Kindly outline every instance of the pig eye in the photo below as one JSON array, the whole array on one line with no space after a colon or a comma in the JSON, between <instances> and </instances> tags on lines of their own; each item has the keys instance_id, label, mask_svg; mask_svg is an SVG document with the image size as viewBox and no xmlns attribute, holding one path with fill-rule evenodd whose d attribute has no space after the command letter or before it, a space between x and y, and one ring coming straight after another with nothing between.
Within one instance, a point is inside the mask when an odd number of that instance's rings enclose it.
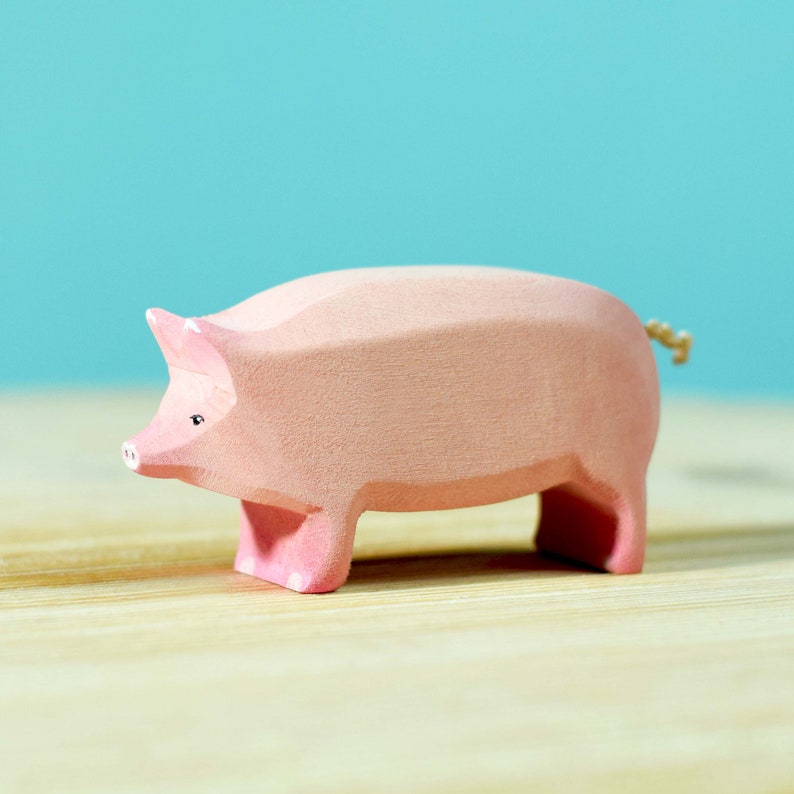
<instances>
[{"instance_id":1,"label":"pig eye","mask_svg":"<svg viewBox=\"0 0 794 794\"><path fill-rule=\"evenodd\" d=\"M203 422L204 422L204 417L198 414L194 414L190 418L195 426L197 426Z\"/></svg>"}]
</instances>

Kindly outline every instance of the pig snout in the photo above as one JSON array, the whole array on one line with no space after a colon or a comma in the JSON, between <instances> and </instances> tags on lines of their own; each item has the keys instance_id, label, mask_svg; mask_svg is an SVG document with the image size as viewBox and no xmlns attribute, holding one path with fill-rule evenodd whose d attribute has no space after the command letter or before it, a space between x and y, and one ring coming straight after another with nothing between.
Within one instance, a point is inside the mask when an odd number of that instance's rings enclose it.
<instances>
[{"instance_id":1,"label":"pig snout","mask_svg":"<svg viewBox=\"0 0 794 794\"><path fill-rule=\"evenodd\" d=\"M180 463L180 452L179 448L174 449L171 445L162 443L163 437L152 437L148 430L130 438L122 444L121 451L122 458L127 467L138 474L143 476L159 478L172 478L181 476L185 473L186 467Z\"/></svg>"},{"instance_id":2,"label":"pig snout","mask_svg":"<svg viewBox=\"0 0 794 794\"><path fill-rule=\"evenodd\" d=\"M122 456L126 465L133 470L138 470L140 463L140 458L134 443L126 442L122 446Z\"/></svg>"}]
</instances>

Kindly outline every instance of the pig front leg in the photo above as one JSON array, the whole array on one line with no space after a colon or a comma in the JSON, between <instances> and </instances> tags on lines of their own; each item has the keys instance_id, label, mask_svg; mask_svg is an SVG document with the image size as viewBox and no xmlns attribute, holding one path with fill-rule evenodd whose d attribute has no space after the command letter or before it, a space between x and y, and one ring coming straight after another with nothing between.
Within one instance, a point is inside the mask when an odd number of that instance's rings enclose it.
<instances>
[{"instance_id":1,"label":"pig front leg","mask_svg":"<svg viewBox=\"0 0 794 794\"><path fill-rule=\"evenodd\" d=\"M349 506L341 509L324 509L305 514L242 500L240 541L234 565L235 570L304 593L321 593L335 590L346 581L351 564L353 541L358 517Z\"/></svg>"}]
</instances>

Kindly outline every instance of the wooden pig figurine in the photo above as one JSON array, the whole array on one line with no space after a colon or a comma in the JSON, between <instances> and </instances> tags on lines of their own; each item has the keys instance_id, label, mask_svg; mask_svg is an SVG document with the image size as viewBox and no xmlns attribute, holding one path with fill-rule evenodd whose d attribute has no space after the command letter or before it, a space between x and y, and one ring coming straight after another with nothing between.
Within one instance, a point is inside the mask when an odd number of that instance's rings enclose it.
<instances>
[{"instance_id":1,"label":"wooden pig figurine","mask_svg":"<svg viewBox=\"0 0 794 794\"><path fill-rule=\"evenodd\" d=\"M659 388L654 357L642 323L622 302L595 287L556 277L495 268L460 266L412 266L341 271L310 276L275 287L215 315L185 319L155 308L146 317L169 365L170 383L153 423L122 446L128 467L146 476L175 478L242 499L241 535L235 570L302 592L330 592L346 582L357 521L363 511L421 511L480 505L541 492L541 519L536 541L539 549L618 574L641 571L645 545L645 474L658 430Z\"/></svg>"}]
</instances>

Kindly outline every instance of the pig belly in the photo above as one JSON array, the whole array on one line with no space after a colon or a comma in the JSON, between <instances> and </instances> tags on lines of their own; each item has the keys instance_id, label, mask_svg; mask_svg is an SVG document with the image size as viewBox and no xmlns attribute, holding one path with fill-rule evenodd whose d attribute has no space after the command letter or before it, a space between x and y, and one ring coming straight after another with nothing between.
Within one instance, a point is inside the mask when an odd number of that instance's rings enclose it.
<instances>
[{"instance_id":1,"label":"pig belly","mask_svg":"<svg viewBox=\"0 0 794 794\"><path fill-rule=\"evenodd\" d=\"M496 503L543 491L571 478L576 470L575 455L559 459L541 462L507 472L442 483L420 485L401 483L371 483L365 487L363 495L367 510L386 512L427 511L471 507Z\"/></svg>"}]
</instances>

